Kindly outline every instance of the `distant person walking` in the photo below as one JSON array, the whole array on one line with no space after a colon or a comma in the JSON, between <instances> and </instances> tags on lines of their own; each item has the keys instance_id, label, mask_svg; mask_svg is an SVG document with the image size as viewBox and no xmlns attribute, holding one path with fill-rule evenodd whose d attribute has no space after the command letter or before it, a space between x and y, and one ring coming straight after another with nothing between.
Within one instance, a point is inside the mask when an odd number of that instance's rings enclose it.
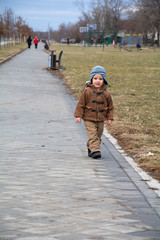
<instances>
[{"instance_id":1,"label":"distant person walking","mask_svg":"<svg viewBox=\"0 0 160 240\"><path fill-rule=\"evenodd\" d=\"M67 43L69 46L70 41L70 37L68 37L67 39Z\"/></svg>"},{"instance_id":2,"label":"distant person walking","mask_svg":"<svg viewBox=\"0 0 160 240\"><path fill-rule=\"evenodd\" d=\"M113 45L113 48L115 48L115 40L113 40L113 44L112 42Z\"/></svg>"},{"instance_id":3,"label":"distant person walking","mask_svg":"<svg viewBox=\"0 0 160 240\"><path fill-rule=\"evenodd\" d=\"M140 43L137 43L136 48L137 46L137 51L140 50L142 50Z\"/></svg>"},{"instance_id":4,"label":"distant person walking","mask_svg":"<svg viewBox=\"0 0 160 240\"><path fill-rule=\"evenodd\" d=\"M32 43L32 38L29 36L27 40L28 46L29 49Z\"/></svg>"},{"instance_id":5,"label":"distant person walking","mask_svg":"<svg viewBox=\"0 0 160 240\"><path fill-rule=\"evenodd\" d=\"M38 39L36 36L34 40L35 48L36 49L37 49L39 40Z\"/></svg>"}]
</instances>

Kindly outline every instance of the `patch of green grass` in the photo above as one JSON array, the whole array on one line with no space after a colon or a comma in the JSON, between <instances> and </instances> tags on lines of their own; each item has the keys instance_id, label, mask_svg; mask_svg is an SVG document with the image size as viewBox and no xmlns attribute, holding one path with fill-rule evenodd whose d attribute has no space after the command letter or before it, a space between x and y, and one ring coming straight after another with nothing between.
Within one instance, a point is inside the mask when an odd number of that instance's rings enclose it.
<instances>
[{"instance_id":1,"label":"patch of green grass","mask_svg":"<svg viewBox=\"0 0 160 240\"><path fill-rule=\"evenodd\" d=\"M108 127L109 132L117 138L120 145L145 169L154 177L160 180L160 100L160 66L159 62L160 58L160 49L144 49L139 52L135 49L130 52L116 48L114 49L110 47L103 48L97 47L85 47L73 45L52 45L51 48L55 50L57 55L63 49L62 64L65 69L63 72L66 82L72 89L77 97L80 95L84 88L85 82L89 80L90 72L93 67L97 65L100 65L106 68L109 85L109 90L112 94L115 107L115 119L111 127ZM154 155L143 157L139 157L143 154L146 154L151 151Z\"/></svg>"}]
</instances>

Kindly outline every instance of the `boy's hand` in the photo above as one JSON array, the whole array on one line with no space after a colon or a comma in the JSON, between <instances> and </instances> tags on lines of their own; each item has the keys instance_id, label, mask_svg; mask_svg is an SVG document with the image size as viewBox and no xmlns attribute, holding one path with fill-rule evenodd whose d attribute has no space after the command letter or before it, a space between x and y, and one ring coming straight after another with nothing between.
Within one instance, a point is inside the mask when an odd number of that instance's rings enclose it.
<instances>
[{"instance_id":1,"label":"boy's hand","mask_svg":"<svg viewBox=\"0 0 160 240\"><path fill-rule=\"evenodd\" d=\"M111 120L107 120L107 125L110 125L112 121Z\"/></svg>"},{"instance_id":2,"label":"boy's hand","mask_svg":"<svg viewBox=\"0 0 160 240\"><path fill-rule=\"evenodd\" d=\"M77 123L81 123L81 118L76 118L75 121Z\"/></svg>"}]
</instances>

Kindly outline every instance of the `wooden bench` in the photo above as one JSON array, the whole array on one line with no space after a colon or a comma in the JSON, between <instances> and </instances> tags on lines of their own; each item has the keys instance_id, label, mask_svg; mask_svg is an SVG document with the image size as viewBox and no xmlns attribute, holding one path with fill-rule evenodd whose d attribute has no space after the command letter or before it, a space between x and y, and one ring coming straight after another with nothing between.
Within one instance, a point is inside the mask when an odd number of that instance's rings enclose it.
<instances>
[{"instance_id":1,"label":"wooden bench","mask_svg":"<svg viewBox=\"0 0 160 240\"><path fill-rule=\"evenodd\" d=\"M59 57L57 61L56 59L56 63L58 63L58 69L62 69L61 66L61 59L63 52L62 50L59 55Z\"/></svg>"}]
</instances>

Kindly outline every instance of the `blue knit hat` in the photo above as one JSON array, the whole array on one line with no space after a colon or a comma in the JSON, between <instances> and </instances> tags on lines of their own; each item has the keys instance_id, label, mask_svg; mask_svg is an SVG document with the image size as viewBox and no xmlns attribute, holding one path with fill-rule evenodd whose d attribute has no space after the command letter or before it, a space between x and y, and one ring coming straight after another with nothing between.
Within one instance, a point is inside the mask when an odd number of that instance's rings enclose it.
<instances>
[{"instance_id":1,"label":"blue knit hat","mask_svg":"<svg viewBox=\"0 0 160 240\"><path fill-rule=\"evenodd\" d=\"M108 82L106 80L106 71L103 67L99 66L94 67L91 71L90 76L90 80L92 83L92 77L93 79L94 75L99 74L101 74L104 80L104 84L108 85Z\"/></svg>"}]
</instances>

